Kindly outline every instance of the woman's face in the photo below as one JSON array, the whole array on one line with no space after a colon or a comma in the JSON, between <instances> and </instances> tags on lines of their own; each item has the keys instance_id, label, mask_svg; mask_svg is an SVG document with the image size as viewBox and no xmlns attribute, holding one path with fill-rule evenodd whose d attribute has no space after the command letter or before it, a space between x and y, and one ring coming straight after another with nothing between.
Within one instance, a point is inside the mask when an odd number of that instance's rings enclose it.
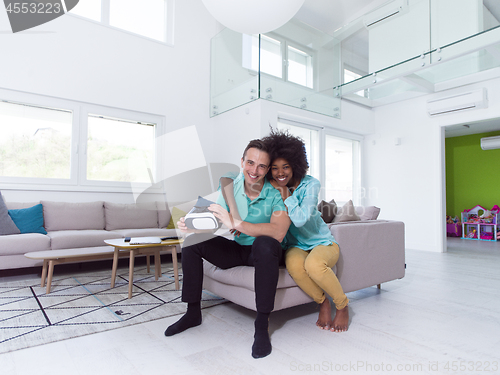
<instances>
[{"instance_id":1,"label":"woman's face","mask_svg":"<svg viewBox=\"0 0 500 375\"><path fill-rule=\"evenodd\" d=\"M293 177L293 173L292 168L289 163L285 159L281 158L276 158L272 163L271 167L272 177L277 181L278 185L283 187L288 185L292 181Z\"/></svg>"}]
</instances>

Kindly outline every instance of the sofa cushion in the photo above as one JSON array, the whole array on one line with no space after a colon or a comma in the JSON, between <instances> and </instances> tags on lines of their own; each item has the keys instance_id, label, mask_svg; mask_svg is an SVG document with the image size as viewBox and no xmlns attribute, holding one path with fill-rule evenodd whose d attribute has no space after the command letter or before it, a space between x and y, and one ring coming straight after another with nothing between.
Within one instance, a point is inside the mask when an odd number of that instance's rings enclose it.
<instances>
[{"instance_id":1,"label":"sofa cushion","mask_svg":"<svg viewBox=\"0 0 500 375\"><path fill-rule=\"evenodd\" d=\"M375 220L377 219L381 209L375 206L365 206L367 207L361 206L356 206L355 209L356 212L360 218L360 220Z\"/></svg>"},{"instance_id":2,"label":"sofa cushion","mask_svg":"<svg viewBox=\"0 0 500 375\"><path fill-rule=\"evenodd\" d=\"M51 246L52 250L61 249L76 248L104 246L104 240L111 239L120 238L116 233L103 230L64 230L62 231L49 231L48 234L51 240Z\"/></svg>"},{"instance_id":3,"label":"sofa cushion","mask_svg":"<svg viewBox=\"0 0 500 375\"><path fill-rule=\"evenodd\" d=\"M100 230L104 229L104 202L101 201L76 203L64 202L42 201L45 224L46 231L71 230Z\"/></svg>"},{"instance_id":4,"label":"sofa cushion","mask_svg":"<svg viewBox=\"0 0 500 375\"><path fill-rule=\"evenodd\" d=\"M333 222L335 223L340 222L355 221L359 221L361 219L360 218L356 212L353 204L352 200L349 200L337 213L335 217Z\"/></svg>"},{"instance_id":5,"label":"sofa cushion","mask_svg":"<svg viewBox=\"0 0 500 375\"><path fill-rule=\"evenodd\" d=\"M19 229L15 224L11 217L9 215L8 210L4 202L1 192L0 193L0 235L20 234L20 230Z\"/></svg>"},{"instance_id":6,"label":"sofa cushion","mask_svg":"<svg viewBox=\"0 0 500 375\"><path fill-rule=\"evenodd\" d=\"M32 207L21 209L17 209L9 210L9 214L15 224L19 229L21 234L30 233L34 233L47 234L47 233L44 227L43 208L42 204L38 204Z\"/></svg>"},{"instance_id":7,"label":"sofa cushion","mask_svg":"<svg viewBox=\"0 0 500 375\"><path fill-rule=\"evenodd\" d=\"M38 233L28 233L26 234L21 234L5 236L0 236L0 249L2 249L2 256L24 254L28 252L50 250L50 238L46 235Z\"/></svg>"},{"instance_id":8,"label":"sofa cushion","mask_svg":"<svg viewBox=\"0 0 500 375\"><path fill-rule=\"evenodd\" d=\"M105 202L104 206L105 208L105 230L128 229L151 228L158 228L158 216L156 207L156 203L146 204L120 204L108 202Z\"/></svg>"},{"instance_id":9,"label":"sofa cushion","mask_svg":"<svg viewBox=\"0 0 500 375\"><path fill-rule=\"evenodd\" d=\"M254 291L254 280L255 268L247 266L238 266L227 269L222 269L204 260L204 274L209 277L222 283L230 285L234 285ZM277 288L283 288L296 287L297 285L284 267L280 267Z\"/></svg>"},{"instance_id":10,"label":"sofa cushion","mask_svg":"<svg viewBox=\"0 0 500 375\"><path fill-rule=\"evenodd\" d=\"M158 226L161 228L166 228L169 223L171 218L171 214L169 210L168 206L166 202L157 201L156 203L158 214Z\"/></svg>"},{"instance_id":11,"label":"sofa cushion","mask_svg":"<svg viewBox=\"0 0 500 375\"><path fill-rule=\"evenodd\" d=\"M329 223L333 222L334 219L337 211L337 206L336 202L332 199L329 203L323 200L318 204L318 210L321 214L321 216L325 223Z\"/></svg>"}]
</instances>

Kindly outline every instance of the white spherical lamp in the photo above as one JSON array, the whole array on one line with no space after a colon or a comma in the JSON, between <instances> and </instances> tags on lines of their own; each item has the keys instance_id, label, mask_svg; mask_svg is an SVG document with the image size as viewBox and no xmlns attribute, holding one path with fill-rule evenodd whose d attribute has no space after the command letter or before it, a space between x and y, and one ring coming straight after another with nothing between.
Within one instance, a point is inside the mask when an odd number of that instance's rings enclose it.
<instances>
[{"instance_id":1,"label":"white spherical lamp","mask_svg":"<svg viewBox=\"0 0 500 375\"><path fill-rule=\"evenodd\" d=\"M262 34L276 29L282 26L292 18L302 6L305 0L202 0L205 6L214 18L219 22L228 28L241 33L250 34Z\"/></svg>"}]
</instances>

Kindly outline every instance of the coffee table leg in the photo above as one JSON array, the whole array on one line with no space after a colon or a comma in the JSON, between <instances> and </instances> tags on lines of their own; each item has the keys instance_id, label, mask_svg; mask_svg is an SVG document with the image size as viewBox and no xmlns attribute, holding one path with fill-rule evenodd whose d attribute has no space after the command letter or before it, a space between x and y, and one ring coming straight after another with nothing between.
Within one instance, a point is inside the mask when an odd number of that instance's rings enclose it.
<instances>
[{"instance_id":1,"label":"coffee table leg","mask_svg":"<svg viewBox=\"0 0 500 375\"><path fill-rule=\"evenodd\" d=\"M175 289L178 290L180 289L179 282L178 264L177 259L177 255L176 246L172 246L171 248L173 265L174 271Z\"/></svg>"},{"instance_id":2,"label":"coffee table leg","mask_svg":"<svg viewBox=\"0 0 500 375\"><path fill-rule=\"evenodd\" d=\"M147 273L150 273L150 256L148 255L146 255L147 269Z\"/></svg>"},{"instance_id":3,"label":"coffee table leg","mask_svg":"<svg viewBox=\"0 0 500 375\"><path fill-rule=\"evenodd\" d=\"M158 278L161 277L161 266L160 255L160 251L158 248L154 253L155 274L155 281L158 281Z\"/></svg>"},{"instance_id":4,"label":"coffee table leg","mask_svg":"<svg viewBox=\"0 0 500 375\"><path fill-rule=\"evenodd\" d=\"M54 267L54 260L50 260L49 263L48 276L46 290L46 294L49 294L50 292L52 279Z\"/></svg>"},{"instance_id":5,"label":"coffee table leg","mask_svg":"<svg viewBox=\"0 0 500 375\"><path fill-rule=\"evenodd\" d=\"M41 287L44 287L45 285L47 274L48 260L44 259L43 262L42 272L41 279Z\"/></svg>"},{"instance_id":6,"label":"coffee table leg","mask_svg":"<svg viewBox=\"0 0 500 375\"><path fill-rule=\"evenodd\" d=\"M114 288L115 286L115 282L116 278L118 261L119 255L119 248L115 247L114 251L112 269L111 284L111 288Z\"/></svg>"},{"instance_id":7,"label":"coffee table leg","mask_svg":"<svg viewBox=\"0 0 500 375\"><path fill-rule=\"evenodd\" d=\"M135 257L135 250L133 249L131 250L130 250L129 269L129 287L128 296L129 300L132 296L133 282L134 263Z\"/></svg>"}]
</instances>

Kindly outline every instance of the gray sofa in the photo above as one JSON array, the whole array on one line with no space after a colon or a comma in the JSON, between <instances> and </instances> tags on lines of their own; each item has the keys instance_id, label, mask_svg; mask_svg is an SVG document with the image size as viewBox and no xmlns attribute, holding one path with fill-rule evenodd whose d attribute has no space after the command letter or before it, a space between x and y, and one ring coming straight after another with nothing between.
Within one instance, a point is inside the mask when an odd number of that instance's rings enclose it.
<instances>
[{"instance_id":1,"label":"gray sofa","mask_svg":"<svg viewBox=\"0 0 500 375\"><path fill-rule=\"evenodd\" d=\"M327 224L339 244L340 250L340 256L334 270L345 292L351 292L401 278L405 276L405 255L404 222L379 220L362 220ZM224 270L204 261L204 288L219 296L250 309L255 310L254 274L254 268L245 266ZM312 302L311 298L300 289L289 275L285 268L281 268L279 278L275 301L274 311L302 304Z\"/></svg>"},{"instance_id":2,"label":"gray sofa","mask_svg":"<svg viewBox=\"0 0 500 375\"><path fill-rule=\"evenodd\" d=\"M23 203L5 202L8 209L21 209L31 207L40 203L43 207L43 225L48 234L35 233L13 234L0 236L0 269L11 269L38 266L42 266L42 261L25 258L24 253L62 249L71 249L93 247L108 247L103 241L109 239L145 236L156 236L163 237L176 235L175 229L166 229L171 216L170 212L164 202L152 202L148 204L120 204L102 201L79 203L43 201ZM180 252L180 246L176 251Z\"/></svg>"}]
</instances>

